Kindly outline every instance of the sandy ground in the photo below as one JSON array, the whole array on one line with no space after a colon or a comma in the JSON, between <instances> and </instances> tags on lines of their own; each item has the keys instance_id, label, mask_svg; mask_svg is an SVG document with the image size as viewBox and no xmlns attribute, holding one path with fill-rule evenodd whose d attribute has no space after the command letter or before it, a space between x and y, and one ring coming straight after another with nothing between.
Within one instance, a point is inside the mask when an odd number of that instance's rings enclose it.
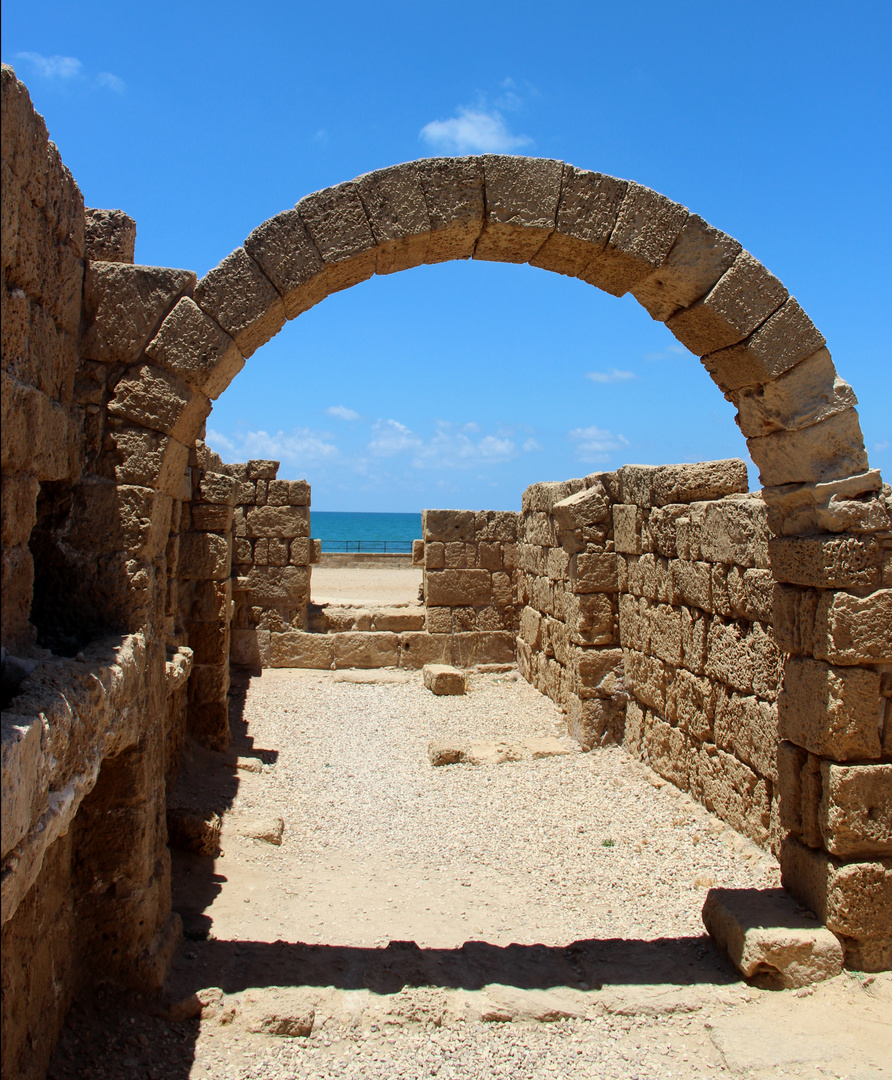
<instances>
[{"instance_id":1,"label":"sandy ground","mask_svg":"<svg viewBox=\"0 0 892 1080\"><path fill-rule=\"evenodd\" d=\"M435 698L423 689L420 673L277 671L235 682L231 717L238 744L228 756L197 753L184 782L198 803L225 811L220 853L214 859L174 853L174 902L187 932L163 1001L101 994L77 1003L51 1068L51 1077L239 1080L301 1078L533 1078L822 1077L869 1080L892 1077L892 977L850 974L798 991L770 991L747 985L702 930L699 911L709 886L771 888L778 883L774 861L618 748L496 765L431 767L426 750L431 738L561 736L563 720L553 705L512 673L475 675L464 698Z\"/></svg>"},{"instance_id":2,"label":"sandy ground","mask_svg":"<svg viewBox=\"0 0 892 1080\"><path fill-rule=\"evenodd\" d=\"M417 602L422 581L422 570L418 568L394 569L357 569L313 566L311 573L311 599L314 604L387 605L399 605Z\"/></svg>"}]
</instances>

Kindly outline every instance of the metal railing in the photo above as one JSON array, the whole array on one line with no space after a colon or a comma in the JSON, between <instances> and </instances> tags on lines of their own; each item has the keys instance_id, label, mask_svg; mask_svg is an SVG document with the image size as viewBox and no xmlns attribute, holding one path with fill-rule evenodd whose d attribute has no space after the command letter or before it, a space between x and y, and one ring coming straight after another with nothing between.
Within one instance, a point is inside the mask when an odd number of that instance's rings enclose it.
<instances>
[{"instance_id":1,"label":"metal railing","mask_svg":"<svg viewBox=\"0 0 892 1080\"><path fill-rule=\"evenodd\" d=\"M380 553L411 554L413 549L413 540L323 540L321 544L321 552L326 553Z\"/></svg>"}]
</instances>

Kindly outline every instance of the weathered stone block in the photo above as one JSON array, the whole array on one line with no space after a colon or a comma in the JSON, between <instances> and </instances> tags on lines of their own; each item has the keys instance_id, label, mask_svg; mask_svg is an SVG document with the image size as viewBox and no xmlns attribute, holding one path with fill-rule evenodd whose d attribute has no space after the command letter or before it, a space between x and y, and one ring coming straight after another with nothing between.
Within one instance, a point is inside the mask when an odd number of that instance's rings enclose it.
<instances>
[{"instance_id":1,"label":"weathered stone block","mask_svg":"<svg viewBox=\"0 0 892 1080\"><path fill-rule=\"evenodd\" d=\"M764 568L769 566L768 549L767 508L758 494L753 496L743 495L733 496L704 504L699 525L699 541L700 557L704 560L747 568L753 567Z\"/></svg>"},{"instance_id":2,"label":"weathered stone block","mask_svg":"<svg viewBox=\"0 0 892 1080\"><path fill-rule=\"evenodd\" d=\"M706 295L733 264L742 247L737 241L709 225L698 215L690 213L662 264L634 285L630 291L655 320L664 322L678 311L689 306Z\"/></svg>"},{"instance_id":3,"label":"weathered stone block","mask_svg":"<svg viewBox=\"0 0 892 1080\"><path fill-rule=\"evenodd\" d=\"M768 842L770 818L770 803L766 782L736 757L708 744L702 744L697 762L698 778L704 805L736 829L763 846Z\"/></svg>"},{"instance_id":4,"label":"weathered stone block","mask_svg":"<svg viewBox=\"0 0 892 1080\"><path fill-rule=\"evenodd\" d=\"M567 716L568 734L585 749L591 749L596 746L621 743L623 738L624 706L622 702L607 698L580 699L577 695L570 693L565 701ZM559 696L553 700L561 700Z\"/></svg>"},{"instance_id":5,"label":"weathered stone block","mask_svg":"<svg viewBox=\"0 0 892 1080\"><path fill-rule=\"evenodd\" d=\"M244 357L233 339L189 297L183 297L166 317L157 333L146 345L146 355L161 367L166 369L209 398L216 399L244 366Z\"/></svg>"},{"instance_id":6,"label":"weathered stone block","mask_svg":"<svg viewBox=\"0 0 892 1080\"><path fill-rule=\"evenodd\" d=\"M569 557L569 581L571 589L577 593L614 592L618 590L616 555L612 553L596 553L586 554L582 553Z\"/></svg>"},{"instance_id":7,"label":"weathered stone block","mask_svg":"<svg viewBox=\"0 0 892 1080\"><path fill-rule=\"evenodd\" d=\"M85 257L91 261L133 264L136 235L136 221L121 210L85 208L84 215L84 229Z\"/></svg>"},{"instance_id":8,"label":"weathered stone block","mask_svg":"<svg viewBox=\"0 0 892 1080\"><path fill-rule=\"evenodd\" d=\"M776 706L751 696L745 696L722 687L716 689L715 706L714 741L722 749L738 757L763 777L772 778L776 773L776 750L778 742L778 714Z\"/></svg>"},{"instance_id":9,"label":"weathered stone block","mask_svg":"<svg viewBox=\"0 0 892 1080\"><path fill-rule=\"evenodd\" d=\"M700 741L712 737L713 725L716 707L716 687L707 679L679 668L667 686L665 709L667 719Z\"/></svg>"},{"instance_id":10,"label":"weathered stone block","mask_svg":"<svg viewBox=\"0 0 892 1080\"><path fill-rule=\"evenodd\" d=\"M564 163L554 160L495 155L485 155L483 159L485 180L485 218L483 230L474 249L474 258L493 261L522 263L528 261L539 249L554 229Z\"/></svg>"},{"instance_id":11,"label":"weathered stone block","mask_svg":"<svg viewBox=\"0 0 892 1080\"><path fill-rule=\"evenodd\" d=\"M471 541L475 540L476 514L472 511L448 510L425 510L422 515L422 523L423 537L426 543L438 542Z\"/></svg>"},{"instance_id":12,"label":"weathered stone block","mask_svg":"<svg viewBox=\"0 0 892 1080\"><path fill-rule=\"evenodd\" d=\"M621 296L663 263L688 216L687 209L658 193L634 182L630 182L618 214L616 224L603 251L596 253L580 276L583 280L617 296Z\"/></svg>"},{"instance_id":13,"label":"weathered stone block","mask_svg":"<svg viewBox=\"0 0 892 1080\"><path fill-rule=\"evenodd\" d=\"M851 667L835 667L810 658L790 657L786 660L783 689L778 699L780 737L794 742L815 754L841 760L879 758L881 751L878 724L879 711L882 707L879 673L870 669Z\"/></svg>"},{"instance_id":14,"label":"weathered stone block","mask_svg":"<svg viewBox=\"0 0 892 1080\"><path fill-rule=\"evenodd\" d=\"M780 537L769 539L769 554L772 572L777 581L827 589L869 587L879 584L879 569L881 550L874 537L836 536Z\"/></svg>"},{"instance_id":15,"label":"weathered stone block","mask_svg":"<svg viewBox=\"0 0 892 1080\"><path fill-rule=\"evenodd\" d=\"M426 688L436 695L440 696L444 695L451 696L464 694L467 687L467 678L465 673L449 665L441 664L426 664L423 668L423 681Z\"/></svg>"},{"instance_id":16,"label":"weathered stone block","mask_svg":"<svg viewBox=\"0 0 892 1080\"><path fill-rule=\"evenodd\" d=\"M197 504L192 507L191 514L191 526L194 530L223 533L228 532L232 522L233 510L231 506L207 504Z\"/></svg>"},{"instance_id":17,"label":"weathered stone block","mask_svg":"<svg viewBox=\"0 0 892 1080\"><path fill-rule=\"evenodd\" d=\"M396 667L399 662L399 642L398 635L392 633L372 632L367 633L353 632L331 635L333 659L338 668L363 668Z\"/></svg>"},{"instance_id":18,"label":"weathered stone block","mask_svg":"<svg viewBox=\"0 0 892 1080\"><path fill-rule=\"evenodd\" d=\"M40 486L35 476L4 476L2 486L2 527L0 527L0 537L3 545L13 547L27 542L37 518L36 501Z\"/></svg>"},{"instance_id":19,"label":"weathered stone block","mask_svg":"<svg viewBox=\"0 0 892 1080\"><path fill-rule=\"evenodd\" d=\"M707 612L712 612L712 567L710 563L702 562L689 562L677 559L670 562L671 594L673 603L691 605Z\"/></svg>"},{"instance_id":20,"label":"weathered stone block","mask_svg":"<svg viewBox=\"0 0 892 1080\"><path fill-rule=\"evenodd\" d=\"M798 906L790 895L781 889L762 890L752 889L709 889L702 913L704 925L709 933L728 953L732 961L746 978L761 977L774 979L776 984L788 989L806 986L842 974L844 951L836 936Z\"/></svg>"},{"instance_id":21,"label":"weathered stone block","mask_svg":"<svg viewBox=\"0 0 892 1080\"><path fill-rule=\"evenodd\" d=\"M448 631L442 633L433 630L429 631L404 631L398 635L399 667L409 670L420 670L425 664L450 662L452 654L451 642ZM430 610L427 615L430 619Z\"/></svg>"},{"instance_id":22,"label":"weathered stone block","mask_svg":"<svg viewBox=\"0 0 892 1080\"><path fill-rule=\"evenodd\" d=\"M432 606L482 606L490 603L492 586L492 576L488 571L475 569L448 569L440 571L430 571L425 574L425 603Z\"/></svg>"},{"instance_id":23,"label":"weathered stone block","mask_svg":"<svg viewBox=\"0 0 892 1080\"><path fill-rule=\"evenodd\" d=\"M824 845L829 852L838 856L892 855L892 764L858 765L843 765L828 761L821 761L822 796L819 814Z\"/></svg>"},{"instance_id":24,"label":"weathered stone block","mask_svg":"<svg viewBox=\"0 0 892 1080\"><path fill-rule=\"evenodd\" d=\"M431 226L420 177L413 163L407 163L369 173L358 178L355 182L377 245L376 273L386 274L420 265L425 261Z\"/></svg>"},{"instance_id":25,"label":"weathered stone block","mask_svg":"<svg viewBox=\"0 0 892 1080\"><path fill-rule=\"evenodd\" d=\"M247 479L253 481L259 481L275 479L280 462L266 459L251 459L246 464ZM258 505L265 505L265 497L266 487L264 484L264 503L258 503ZM255 490L259 491L259 487Z\"/></svg>"},{"instance_id":26,"label":"weathered stone block","mask_svg":"<svg viewBox=\"0 0 892 1080\"><path fill-rule=\"evenodd\" d=\"M292 566L274 567L254 566L246 576L246 594L248 604L263 607L299 607L309 600L310 568L303 566Z\"/></svg>"},{"instance_id":27,"label":"weathered stone block","mask_svg":"<svg viewBox=\"0 0 892 1080\"><path fill-rule=\"evenodd\" d=\"M745 631L738 623L726 624L715 618L709 628L707 644L706 673L709 677L724 683L745 694L752 692L754 667L752 655Z\"/></svg>"},{"instance_id":28,"label":"weathered stone block","mask_svg":"<svg viewBox=\"0 0 892 1080\"><path fill-rule=\"evenodd\" d=\"M178 571L181 577L187 579L203 579L222 580L230 577L231 559L231 546L227 538L213 533L197 532L182 536L180 542L180 557Z\"/></svg>"},{"instance_id":29,"label":"weathered stone block","mask_svg":"<svg viewBox=\"0 0 892 1080\"><path fill-rule=\"evenodd\" d=\"M194 390L168 371L150 364L142 363L133 368L116 384L114 395L107 408L110 415L171 436L185 446L193 441L198 430L210 412L210 402L204 395Z\"/></svg>"},{"instance_id":30,"label":"weathered stone block","mask_svg":"<svg viewBox=\"0 0 892 1080\"><path fill-rule=\"evenodd\" d=\"M815 617L814 657L836 664L892 663L892 589L880 589L867 596L859 597L843 592L821 592Z\"/></svg>"},{"instance_id":31,"label":"weathered stone block","mask_svg":"<svg viewBox=\"0 0 892 1080\"><path fill-rule=\"evenodd\" d=\"M233 339L244 357L248 357L280 331L285 321L284 303L276 289L244 248L240 246L199 281L195 288L194 298L199 307L216 321Z\"/></svg>"},{"instance_id":32,"label":"weathered stone block","mask_svg":"<svg viewBox=\"0 0 892 1080\"><path fill-rule=\"evenodd\" d=\"M579 277L588 265L603 249L615 227L618 213L628 187L628 182L565 164L554 231L530 260L531 265L555 272Z\"/></svg>"},{"instance_id":33,"label":"weathered stone block","mask_svg":"<svg viewBox=\"0 0 892 1080\"><path fill-rule=\"evenodd\" d=\"M623 653L621 649L614 648L600 649L581 649L577 648L570 659L575 673L575 691L582 700L598 697L611 697L616 691L622 676Z\"/></svg>"},{"instance_id":34,"label":"weathered stone block","mask_svg":"<svg viewBox=\"0 0 892 1080\"><path fill-rule=\"evenodd\" d=\"M649 650L656 656L668 663L677 666L682 663L683 654L680 610L665 604L659 604L648 607L645 618L649 624L648 633Z\"/></svg>"},{"instance_id":35,"label":"weathered stone block","mask_svg":"<svg viewBox=\"0 0 892 1080\"><path fill-rule=\"evenodd\" d=\"M355 182L347 182L306 196L298 203L296 208L325 264L321 277L326 292L335 292L352 286L371 277L376 268L376 247L374 238Z\"/></svg>"},{"instance_id":36,"label":"weathered stone block","mask_svg":"<svg viewBox=\"0 0 892 1080\"><path fill-rule=\"evenodd\" d=\"M249 537L263 537L292 538L302 536L309 536L310 528L307 511L304 507L282 506L268 506L248 507L245 516Z\"/></svg>"},{"instance_id":37,"label":"weathered stone block","mask_svg":"<svg viewBox=\"0 0 892 1080\"><path fill-rule=\"evenodd\" d=\"M431 263L471 257L475 244L483 226L484 204L483 158L477 157L423 159L414 163L421 183L430 223L430 236L424 262Z\"/></svg>"},{"instance_id":38,"label":"weathered stone block","mask_svg":"<svg viewBox=\"0 0 892 1080\"><path fill-rule=\"evenodd\" d=\"M513 664L515 660L515 633L510 631L479 632L457 633L452 636L452 651L451 660L454 665L463 668L470 668L480 664Z\"/></svg>"},{"instance_id":39,"label":"weathered stone block","mask_svg":"<svg viewBox=\"0 0 892 1080\"><path fill-rule=\"evenodd\" d=\"M819 483L863 473L869 467L856 409L850 408L830 416L799 431L777 431L763 437L746 439L753 460L760 471L760 478L764 487L800 483Z\"/></svg>"},{"instance_id":40,"label":"weathered stone block","mask_svg":"<svg viewBox=\"0 0 892 1080\"><path fill-rule=\"evenodd\" d=\"M41 746L42 725L39 717L25 717L4 710L2 721L2 830L2 852L2 859L26 837L34 819L41 814L49 777L49 766Z\"/></svg>"},{"instance_id":41,"label":"weathered stone block","mask_svg":"<svg viewBox=\"0 0 892 1080\"><path fill-rule=\"evenodd\" d=\"M783 885L825 923L829 930L847 937L865 939L889 936L889 928L892 924L892 858L855 862L846 862L788 838L782 844L780 858Z\"/></svg>"},{"instance_id":42,"label":"weathered stone block","mask_svg":"<svg viewBox=\"0 0 892 1080\"><path fill-rule=\"evenodd\" d=\"M567 593L564 598L564 617L571 635L572 641L577 644L602 645L618 643L617 610L616 601L614 595L601 593L589 594L579 594ZM548 612L549 608L546 596L545 605L539 609Z\"/></svg>"},{"instance_id":43,"label":"weathered stone block","mask_svg":"<svg viewBox=\"0 0 892 1080\"><path fill-rule=\"evenodd\" d=\"M292 631L280 633L273 633L270 637L270 663L272 667L291 667L315 669L330 669L334 658L334 639L339 635L317 634Z\"/></svg>"},{"instance_id":44,"label":"weathered stone block","mask_svg":"<svg viewBox=\"0 0 892 1080\"><path fill-rule=\"evenodd\" d=\"M88 265L84 279L83 312L87 327L81 339L81 353L85 358L111 363L131 363L138 357L165 317L181 297L191 292L196 282L196 275L190 271L112 263L93 262Z\"/></svg>"},{"instance_id":45,"label":"weathered stone block","mask_svg":"<svg viewBox=\"0 0 892 1080\"><path fill-rule=\"evenodd\" d=\"M626 685L639 701L651 707L661 714L665 712L666 694L666 674L664 664L659 659L624 648L623 653L624 677Z\"/></svg>"},{"instance_id":46,"label":"weathered stone block","mask_svg":"<svg viewBox=\"0 0 892 1080\"><path fill-rule=\"evenodd\" d=\"M696 354L701 356L737 343L745 338L779 308L789 296L781 282L771 274L748 252L742 251L732 266L705 297L668 319L666 325L679 341Z\"/></svg>"},{"instance_id":47,"label":"weathered stone block","mask_svg":"<svg viewBox=\"0 0 892 1080\"><path fill-rule=\"evenodd\" d=\"M807 427L856 405L857 400L851 387L837 375L828 349L822 348L777 379L763 384L741 387L732 397L739 410L737 418L738 425L745 436L755 438L780 430L793 431Z\"/></svg>"},{"instance_id":48,"label":"weathered stone block","mask_svg":"<svg viewBox=\"0 0 892 1080\"><path fill-rule=\"evenodd\" d=\"M683 790L689 790L691 757L686 735L683 731L670 725L659 717L650 715L643 736L643 740L647 761L653 769L666 779Z\"/></svg>"},{"instance_id":49,"label":"weathered stone block","mask_svg":"<svg viewBox=\"0 0 892 1080\"><path fill-rule=\"evenodd\" d=\"M328 295L323 269L323 259L309 235L305 224L298 211L294 209L277 214L253 230L244 243L244 247L283 299L285 318L291 319L308 310Z\"/></svg>"},{"instance_id":50,"label":"weathered stone block","mask_svg":"<svg viewBox=\"0 0 892 1080\"><path fill-rule=\"evenodd\" d=\"M637 555L641 553L641 513L638 506L627 504L614 504L613 509L613 520L615 549L619 553Z\"/></svg>"}]
</instances>

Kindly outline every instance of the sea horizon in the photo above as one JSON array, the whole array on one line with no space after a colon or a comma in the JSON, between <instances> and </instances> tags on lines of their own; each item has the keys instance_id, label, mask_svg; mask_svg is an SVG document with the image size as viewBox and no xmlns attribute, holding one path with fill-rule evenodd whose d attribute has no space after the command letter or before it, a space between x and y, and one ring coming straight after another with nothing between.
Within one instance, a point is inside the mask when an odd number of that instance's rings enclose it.
<instances>
[{"instance_id":1,"label":"sea horizon","mask_svg":"<svg viewBox=\"0 0 892 1080\"><path fill-rule=\"evenodd\" d=\"M311 536L322 541L322 552L354 551L359 552L411 552L413 540L422 538L421 513L322 511L311 510Z\"/></svg>"}]
</instances>

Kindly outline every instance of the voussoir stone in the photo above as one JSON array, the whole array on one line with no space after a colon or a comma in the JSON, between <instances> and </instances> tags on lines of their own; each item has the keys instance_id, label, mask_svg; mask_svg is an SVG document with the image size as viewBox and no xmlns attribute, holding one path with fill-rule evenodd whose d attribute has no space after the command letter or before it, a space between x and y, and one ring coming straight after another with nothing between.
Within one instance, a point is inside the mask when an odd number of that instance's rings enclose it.
<instances>
[{"instance_id":1,"label":"voussoir stone","mask_svg":"<svg viewBox=\"0 0 892 1080\"><path fill-rule=\"evenodd\" d=\"M420 177L411 162L366 174L356 180L357 189L365 209L377 246L376 273L388 274L420 265L425 262L431 225Z\"/></svg>"},{"instance_id":2,"label":"voussoir stone","mask_svg":"<svg viewBox=\"0 0 892 1080\"><path fill-rule=\"evenodd\" d=\"M851 387L837 375L829 350L821 347L817 352L798 363L792 369L775 380L758 385L744 387L728 396L739 408L737 423L746 437L758 437L782 430L792 431L807 427L856 405L857 399Z\"/></svg>"},{"instance_id":3,"label":"voussoir stone","mask_svg":"<svg viewBox=\"0 0 892 1080\"><path fill-rule=\"evenodd\" d=\"M668 319L666 325L678 340L693 352L702 356L743 340L781 306L787 298L788 292L781 282L750 254L743 250L733 264L705 297Z\"/></svg>"},{"instance_id":4,"label":"voussoir stone","mask_svg":"<svg viewBox=\"0 0 892 1080\"><path fill-rule=\"evenodd\" d=\"M747 439L747 445L753 460L759 469L762 486L776 486L788 484L825 482L863 473L869 466L857 413L854 408L849 408L795 432L779 431L760 437Z\"/></svg>"},{"instance_id":5,"label":"voussoir stone","mask_svg":"<svg viewBox=\"0 0 892 1080\"><path fill-rule=\"evenodd\" d=\"M438 664L425 664L422 670L424 686L436 695L461 695L465 693L467 686L467 678L464 672L450 665Z\"/></svg>"},{"instance_id":6,"label":"voussoir stone","mask_svg":"<svg viewBox=\"0 0 892 1080\"><path fill-rule=\"evenodd\" d=\"M603 250L615 226L618 214L628 187L627 181L565 164L560 197L554 230L530 260L531 265L570 276L581 276L590 262Z\"/></svg>"},{"instance_id":7,"label":"voussoir stone","mask_svg":"<svg viewBox=\"0 0 892 1080\"><path fill-rule=\"evenodd\" d=\"M164 320L158 332L146 347L146 355L160 366L170 371L210 399L216 399L244 366L245 358L233 339L189 297L183 297Z\"/></svg>"},{"instance_id":8,"label":"voussoir stone","mask_svg":"<svg viewBox=\"0 0 892 1080\"><path fill-rule=\"evenodd\" d=\"M114 395L108 406L108 414L169 435L186 446L194 440L201 425L210 412L210 402L206 397L169 372L152 364L142 363L131 368L115 387Z\"/></svg>"},{"instance_id":9,"label":"voussoir stone","mask_svg":"<svg viewBox=\"0 0 892 1080\"><path fill-rule=\"evenodd\" d=\"M664 322L678 311L689 306L706 295L733 264L742 248L738 241L710 225L700 215L690 214L662 264L632 287L631 292L654 319Z\"/></svg>"},{"instance_id":10,"label":"voussoir stone","mask_svg":"<svg viewBox=\"0 0 892 1080\"><path fill-rule=\"evenodd\" d=\"M428 213L431 231L424 261L429 264L456 259L470 258L483 226L484 214L484 174L482 157L424 159L414 162L420 181Z\"/></svg>"},{"instance_id":11,"label":"voussoir stone","mask_svg":"<svg viewBox=\"0 0 892 1080\"><path fill-rule=\"evenodd\" d=\"M583 280L616 296L622 296L639 281L661 265L669 253L689 213L686 208L649 188L630 181L618 215L616 224L603 251L596 254L580 276Z\"/></svg>"},{"instance_id":12,"label":"voussoir stone","mask_svg":"<svg viewBox=\"0 0 892 1080\"><path fill-rule=\"evenodd\" d=\"M253 230L245 241L244 247L283 298L286 319L292 319L314 306L328 295L323 269L324 262L309 234L300 213L294 208L275 215Z\"/></svg>"},{"instance_id":13,"label":"voussoir stone","mask_svg":"<svg viewBox=\"0 0 892 1080\"><path fill-rule=\"evenodd\" d=\"M350 287L371 277L375 272L377 259L375 239L355 180L309 194L295 206L310 237L323 260L322 283L327 292L336 292Z\"/></svg>"},{"instance_id":14,"label":"voussoir stone","mask_svg":"<svg viewBox=\"0 0 892 1080\"><path fill-rule=\"evenodd\" d=\"M558 160L495 155L484 155L485 189L485 224L474 251L474 258L493 261L523 263L532 258L554 229L561 186L563 163Z\"/></svg>"},{"instance_id":15,"label":"voussoir stone","mask_svg":"<svg viewBox=\"0 0 892 1080\"><path fill-rule=\"evenodd\" d=\"M200 280L195 288L194 299L198 306L215 320L234 340L242 354L246 358L277 334L285 323L285 309L281 296L244 247L239 247Z\"/></svg>"},{"instance_id":16,"label":"voussoir stone","mask_svg":"<svg viewBox=\"0 0 892 1080\"><path fill-rule=\"evenodd\" d=\"M727 951L730 958L746 978L766 978L787 989L802 987L839 975L843 969L844 951L837 937L809 913L805 912L785 890L729 889L709 889L702 913L703 922L710 935Z\"/></svg>"},{"instance_id":17,"label":"voussoir stone","mask_svg":"<svg viewBox=\"0 0 892 1080\"><path fill-rule=\"evenodd\" d=\"M776 312L745 340L704 356L702 362L718 386L725 392L756 384L763 384L775 379L825 346L825 338L793 297L789 297Z\"/></svg>"}]
</instances>

